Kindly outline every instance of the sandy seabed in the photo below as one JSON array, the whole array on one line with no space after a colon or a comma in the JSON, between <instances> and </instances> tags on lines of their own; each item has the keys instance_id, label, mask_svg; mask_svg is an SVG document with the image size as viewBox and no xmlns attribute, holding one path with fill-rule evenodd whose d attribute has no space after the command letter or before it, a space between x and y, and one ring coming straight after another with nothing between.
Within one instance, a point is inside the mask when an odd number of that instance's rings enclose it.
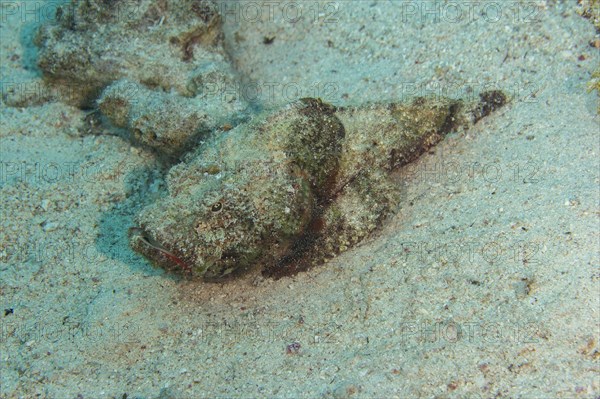
<instances>
[{"instance_id":1,"label":"sandy seabed","mask_svg":"<svg viewBox=\"0 0 600 399\"><path fill-rule=\"evenodd\" d=\"M148 194L161 189L163 174L152 155L108 131L98 135L82 134L89 113L50 99L36 69L32 34L44 19L23 11L26 4L50 2L15 2L20 12L0 14L0 81L4 91L23 90L28 107L0 106L0 187L2 210L0 246L0 398L211 398L215 397L340 398L598 398L600 394L599 139L598 97L585 88L600 58L589 42L598 36L593 26L576 12L576 1L438 2L375 1L281 2L222 2L227 48L239 73L250 83L234 89L273 108L300 97L319 97L338 106L442 93L463 97L494 87L510 94L512 103L467 131L452 135L397 176L406 193L397 213L369 240L318 268L276 281L253 274L221 285L186 281L154 268L128 248L127 231Z\"/></svg>"}]
</instances>

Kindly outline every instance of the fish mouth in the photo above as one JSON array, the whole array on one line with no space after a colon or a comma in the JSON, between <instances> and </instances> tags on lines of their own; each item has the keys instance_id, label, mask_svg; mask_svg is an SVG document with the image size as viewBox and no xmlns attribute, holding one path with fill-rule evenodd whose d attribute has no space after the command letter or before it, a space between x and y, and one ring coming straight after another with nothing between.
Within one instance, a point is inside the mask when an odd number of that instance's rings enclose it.
<instances>
[{"instance_id":1,"label":"fish mouth","mask_svg":"<svg viewBox=\"0 0 600 399\"><path fill-rule=\"evenodd\" d=\"M189 262L183 257L176 252L162 245L160 241L154 238L147 230L142 227L131 227L128 231L130 245L134 251L142 255L147 259L158 266L170 272L192 276L201 277L204 281L215 282L222 281L238 275L248 270L253 256L246 256L238 251L231 249L225 250L220 254L200 253L196 253L194 262Z\"/></svg>"},{"instance_id":2,"label":"fish mouth","mask_svg":"<svg viewBox=\"0 0 600 399\"><path fill-rule=\"evenodd\" d=\"M128 233L131 247L137 252L141 254L150 260L156 263L161 267L170 271L179 271L191 276L192 272L192 268L186 261L165 247L156 240L144 229L140 227L130 227Z\"/></svg>"}]
</instances>

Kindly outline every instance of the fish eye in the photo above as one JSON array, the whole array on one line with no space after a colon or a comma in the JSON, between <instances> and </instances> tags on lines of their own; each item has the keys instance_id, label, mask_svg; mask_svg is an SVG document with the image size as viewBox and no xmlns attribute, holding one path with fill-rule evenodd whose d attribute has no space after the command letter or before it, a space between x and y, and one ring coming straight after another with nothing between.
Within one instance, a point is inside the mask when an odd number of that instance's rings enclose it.
<instances>
[{"instance_id":1,"label":"fish eye","mask_svg":"<svg viewBox=\"0 0 600 399\"><path fill-rule=\"evenodd\" d=\"M215 213L219 213L222 209L223 207L221 202L220 201L215 203L211 206L211 211Z\"/></svg>"}]
</instances>

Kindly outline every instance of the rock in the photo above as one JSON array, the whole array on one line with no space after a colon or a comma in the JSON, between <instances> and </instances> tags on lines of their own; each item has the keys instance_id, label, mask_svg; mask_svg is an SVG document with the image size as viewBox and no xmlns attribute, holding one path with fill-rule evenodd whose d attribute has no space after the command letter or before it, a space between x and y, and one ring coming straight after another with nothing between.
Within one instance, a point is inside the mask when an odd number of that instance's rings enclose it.
<instances>
[{"instance_id":1,"label":"rock","mask_svg":"<svg viewBox=\"0 0 600 399\"><path fill-rule=\"evenodd\" d=\"M50 23L42 26L35 40L40 48L38 65L48 83L62 91L64 102L83 107L90 107L104 88L119 79L128 79L151 88L174 91L183 96L194 97L201 88L196 84L204 68L213 63L218 66L228 65L227 58L222 46L221 19L214 2L206 0L142 0L133 2L121 0L86 0L67 3L58 8L56 19L59 23ZM231 68L217 68L226 80L234 80Z\"/></svg>"}]
</instances>

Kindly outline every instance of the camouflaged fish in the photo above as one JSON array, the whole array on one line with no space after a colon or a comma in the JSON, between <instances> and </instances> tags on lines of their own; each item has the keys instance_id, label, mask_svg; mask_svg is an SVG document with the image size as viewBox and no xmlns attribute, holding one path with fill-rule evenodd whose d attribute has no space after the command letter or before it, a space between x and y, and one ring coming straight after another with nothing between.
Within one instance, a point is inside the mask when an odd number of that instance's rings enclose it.
<instances>
[{"instance_id":1,"label":"camouflaged fish","mask_svg":"<svg viewBox=\"0 0 600 399\"><path fill-rule=\"evenodd\" d=\"M375 104L359 107L336 107L312 98L301 99L276 112L260 116L227 132L215 133L182 163L173 167L167 177L168 195L143 209L137 217L138 226L129 230L132 248L162 267L206 280L217 280L256 268L271 276L280 277L311 267L350 248L372 233L400 202L399 186L390 179L390 171L412 161L452 131L467 127L506 103L506 97L500 91L482 93L476 105L445 98L418 98L406 103Z\"/></svg>"}]
</instances>

